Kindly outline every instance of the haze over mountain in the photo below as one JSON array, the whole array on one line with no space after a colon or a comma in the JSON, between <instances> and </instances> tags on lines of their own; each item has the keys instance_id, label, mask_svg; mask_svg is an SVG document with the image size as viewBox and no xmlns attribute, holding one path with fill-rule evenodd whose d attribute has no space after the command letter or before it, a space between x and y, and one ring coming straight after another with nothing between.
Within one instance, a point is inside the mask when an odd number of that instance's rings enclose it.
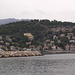
<instances>
[{"instance_id":1,"label":"haze over mountain","mask_svg":"<svg viewBox=\"0 0 75 75\"><path fill-rule=\"evenodd\" d=\"M23 21L30 20L28 19L17 19L13 18L10 18L6 19L0 19L0 25L10 23L14 22Z\"/></svg>"}]
</instances>

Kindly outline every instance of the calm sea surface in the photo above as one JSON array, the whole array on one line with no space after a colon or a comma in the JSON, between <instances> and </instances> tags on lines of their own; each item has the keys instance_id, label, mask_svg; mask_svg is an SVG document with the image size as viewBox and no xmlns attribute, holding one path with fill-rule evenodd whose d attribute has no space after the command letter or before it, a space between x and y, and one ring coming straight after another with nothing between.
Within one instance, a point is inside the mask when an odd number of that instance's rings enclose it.
<instances>
[{"instance_id":1,"label":"calm sea surface","mask_svg":"<svg viewBox=\"0 0 75 75\"><path fill-rule=\"evenodd\" d=\"M23 57L9 58L0 58L0 75L75 75L75 54L54 54L52 55L39 56L31 57Z\"/></svg>"}]
</instances>

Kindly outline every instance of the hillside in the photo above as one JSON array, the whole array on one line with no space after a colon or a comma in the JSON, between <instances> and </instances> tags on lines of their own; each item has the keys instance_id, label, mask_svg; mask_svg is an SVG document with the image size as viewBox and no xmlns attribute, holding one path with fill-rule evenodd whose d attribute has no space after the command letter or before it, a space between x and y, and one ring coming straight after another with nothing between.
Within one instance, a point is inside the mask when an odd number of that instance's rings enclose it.
<instances>
[{"instance_id":1,"label":"hillside","mask_svg":"<svg viewBox=\"0 0 75 75\"><path fill-rule=\"evenodd\" d=\"M7 19L0 19L0 25L7 24L7 23L11 23L21 21L27 21L28 20L29 22L29 19L17 19L13 18L9 18Z\"/></svg>"},{"instance_id":2,"label":"hillside","mask_svg":"<svg viewBox=\"0 0 75 75\"><path fill-rule=\"evenodd\" d=\"M2 37L0 40L1 40L0 43L1 45L5 46L10 50L10 46L13 46L17 48L17 47L22 48L28 48L31 46L29 45L34 45L35 47L35 48L39 46L41 46L43 49L45 45L49 47L49 49L52 49L52 46L55 46L60 47L64 49L66 48L64 47L70 43L68 42L73 39L71 38L75 36L75 23L68 22L64 22L53 20L55 21L43 20L31 20L29 21L23 21L11 23L3 25L0 26L0 37ZM25 34L23 33L31 33L34 37L34 39L32 40L28 39L28 37L23 35ZM71 35L70 40L68 39L69 37L69 33L72 33L73 35L72 37ZM11 44L6 46L6 42L7 43ZM30 42L31 42L30 44L26 44ZM52 45L51 41L52 42L54 43ZM10 41L8 40L6 39L10 39ZM46 42L49 41L50 43ZM58 43L59 41L60 43L60 44ZM3 40L3 44L2 42ZM48 46L49 45L51 46Z\"/></svg>"}]
</instances>

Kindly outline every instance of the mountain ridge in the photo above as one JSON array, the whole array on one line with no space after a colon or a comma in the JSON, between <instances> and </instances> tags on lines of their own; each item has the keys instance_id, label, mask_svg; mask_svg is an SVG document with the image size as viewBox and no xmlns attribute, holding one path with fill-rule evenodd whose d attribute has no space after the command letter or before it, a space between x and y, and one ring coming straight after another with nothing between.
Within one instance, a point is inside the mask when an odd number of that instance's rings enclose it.
<instances>
[{"instance_id":1,"label":"mountain ridge","mask_svg":"<svg viewBox=\"0 0 75 75\"><path fill-rule=\"evenodd\" d=\"M8 18L6 19L0 19L0 25L11 23L21 21L29 21L29 19L18 19L12 18Z\"/></svg>"}]
</instances>

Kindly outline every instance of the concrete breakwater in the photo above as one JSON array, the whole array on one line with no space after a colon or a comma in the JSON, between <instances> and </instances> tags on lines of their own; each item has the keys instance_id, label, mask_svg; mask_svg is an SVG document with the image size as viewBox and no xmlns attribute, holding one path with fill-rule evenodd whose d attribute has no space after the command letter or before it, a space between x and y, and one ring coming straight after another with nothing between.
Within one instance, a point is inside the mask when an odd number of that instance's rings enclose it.
<instances>
[{"instance_id":1,"label":"concrete breakwater","mask_svg":"<svg viewBox=\"0 0 75 75\"><path fill-rule=\"evenodd\" d=\"M4 52L0 52L0 58L5 57L19 57L32 56L41 56L42 54L38 51L2 51Z\"/></svg>"}]
</instances>

